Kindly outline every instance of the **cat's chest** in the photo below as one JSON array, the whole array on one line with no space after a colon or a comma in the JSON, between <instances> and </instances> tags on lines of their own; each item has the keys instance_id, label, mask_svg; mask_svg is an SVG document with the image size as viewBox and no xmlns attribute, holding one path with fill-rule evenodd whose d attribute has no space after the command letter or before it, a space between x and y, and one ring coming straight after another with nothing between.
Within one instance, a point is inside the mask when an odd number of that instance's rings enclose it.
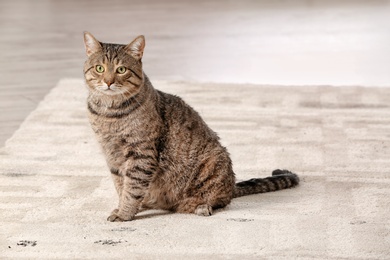
<instances>
[{"instance_id":1,"label":"cat's chest","mask_svg":"<svg viewBox=\"0 0 390 260\"><path fill-rule=\"evenodd\" d=\"M144 124L136 117L116 118L109 118L101 116L90 115L90 123L92 128L96 135L100 138L105 138L105 139L109 138L114 140L119 138L124 135L136 135L138 131L142 130Z\"/></svg>"},{"instance_id":2,"label":"cat's chest","mask_svg":"<svg viewBox=\"0 0 390 260\"><path fill-rule=\"evenodd\" d=\"M151 113L135 113L130 116L119 118L109 118L93 114L89 114L90 123L103 150L110 166L119 169L121 165L125 162L128 156L127 156L132 149L140 150L144 147L150 149L154 149L156 142L161 137L161 123L158 117Z\"/></svg>"},{"instance_id":3,"label":"cat's chest","mask_svg":"<svg viewBox=\"0 0 390 260\"><path fill-rule=\"evenodd\" d=\"M90 122L92 127L101 146L104 153L105 153L107 161L110 166L118 169L125 161L126 147L128 142L136 138L137 134L133 129L134 127L125 120L106 120L99 118L90 118Z\"/></svg>"},{"instance_id":4,"label":"cat's chest","mask_svg":"<svg viewBox=\"0 0 390 260\"><path fill-rule=\"evenodd\" d=\"M130 117L118 119L113 120L102 117L98 117L91 115L90 120L91 126L95 133L104 150L117 150L130 144L137 143L141 141L147 141L152 140L158 137L160 133L160 128L157 120L151 120L150 118L140 117Z\"/></svg>"}]
</instances>

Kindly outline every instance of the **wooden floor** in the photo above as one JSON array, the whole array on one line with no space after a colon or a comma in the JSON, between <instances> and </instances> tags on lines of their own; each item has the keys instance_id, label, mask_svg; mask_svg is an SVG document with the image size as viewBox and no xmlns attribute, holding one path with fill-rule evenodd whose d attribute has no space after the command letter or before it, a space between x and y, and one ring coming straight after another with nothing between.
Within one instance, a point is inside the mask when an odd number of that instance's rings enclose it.
<instances>
[{"instance_id":1,"label":"wooden floor","mask_svg":"<svg viewBox=\"0 0 390 260\"><path fill-rule=\"evenodd\" d=\"M61 78L70 77L82 78L82 68L85 57L82 40L82 31L89 30L101 41L126 43L139 34L145 34L147 42L143 68L152 79L227 82L244 82L262 84L308 85L312 84L390 86L390 1L314 1L266 1L248 0L234 1L200 0L196 1L168 0L131 1L123 0L107 1L103 0L87 1L72 0L62 1L36 0L0 0L0 63L1 67L0 102L0 148L24 119L37 105L44 96Z\"/></svg>"}]
</instances>

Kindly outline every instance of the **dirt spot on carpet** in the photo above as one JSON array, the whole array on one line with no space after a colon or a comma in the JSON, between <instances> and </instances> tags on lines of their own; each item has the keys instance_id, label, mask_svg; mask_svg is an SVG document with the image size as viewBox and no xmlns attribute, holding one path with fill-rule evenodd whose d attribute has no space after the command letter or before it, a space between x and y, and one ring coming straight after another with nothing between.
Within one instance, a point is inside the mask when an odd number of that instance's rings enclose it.
<instances>
[{"instance_id":1,"label":"dirt spot on carpet","mask_svg":"<svg viewBox=\"0 0 390 260\"><path fill-rule=\"evenodd\" d=\"M226 220L228 221L243 222L250 222L255 220L253 219L239 218L230 218Z\"/></svg>"},{"instance_id":2,"label":"dirt spot on carpet","mask_svg":"<svg viewBox=\"0 0 390 260\"><path fill-rule=\"evenodd\" d=\"M37 241L22 240L18 242L17 245L17 246L21 246L25 247L30 246L35 247L37 245Z\"/></svg>"},{"instance_id":3,"label":"dirt spot on carpet","mask_svg":"<svg viewBox=\"0 0 390 260\"><path fill-rule=\"evenodd\" d=\"M367 222L363 220L353 220L355 221L351 221L350 224L353 225L360 225L368 223Z\"/></svg>"},{"instance_id":4,"label":"dirt spot on carpet","mask_svg":"<svg viewBox=\"0 0 390 260\"><path fill-rule=\"evenodd\" d=\"M116 228L110 229L110 231L119 232L132 232L137 230L135 228L127 227L120 227Z\"/></svg>"},{"instance_id":5,"label":"dirt spot on carpet","mask_svg":"<svg viewBox=\"0 0 390 260\"><path fill-rule=\"evenodd\" d=\"M122 243L126 243L128 241L124 240L120 240L122 239L116 240L107 239L105 240L99 240L94 242L94 244L106 245L115 246Z\"/></svg>"}]
</instances>

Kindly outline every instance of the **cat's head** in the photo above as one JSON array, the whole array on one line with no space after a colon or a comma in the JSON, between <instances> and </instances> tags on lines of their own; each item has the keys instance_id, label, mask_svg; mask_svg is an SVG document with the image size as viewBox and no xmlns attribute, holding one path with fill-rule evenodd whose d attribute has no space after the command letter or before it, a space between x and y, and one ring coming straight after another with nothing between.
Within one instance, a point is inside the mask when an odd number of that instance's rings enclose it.
<instances>
[{"instance_id":1,"label":"cat's head","mask_svg":"<svg viewBox=\"0 0 390 260\"><path fill-rule=\"evenodd\" d=\"M144 77L142 69L142 63L141 61L145 45L145 40L144 36L139 36L133 40L130 44L126 45L105 43L100 42L91 34L85 31L84 36L84 42L87 56L88 56L84 66L84 76L89 89L92 93L97 94L111 96L115 96L119 95L124 96L132 96L138 93L142 86Z\"/></svg>"}]
</instances>

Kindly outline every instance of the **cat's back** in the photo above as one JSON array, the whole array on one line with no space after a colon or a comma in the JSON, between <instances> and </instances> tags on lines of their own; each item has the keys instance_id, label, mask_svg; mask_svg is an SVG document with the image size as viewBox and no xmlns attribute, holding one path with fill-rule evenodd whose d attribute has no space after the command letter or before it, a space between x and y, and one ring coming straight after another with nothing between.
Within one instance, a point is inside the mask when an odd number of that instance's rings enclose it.
<instances>
[{"instance_id":1,"label":"cat's back","mask_svg":"<svg viewBox=\"0 0 390 260\"><path fill-rule=\"evenodd\" d=\"M158 109L160 114L163 121L169 129L170 133L175 136L179 137L190 136L198 136L209 141L213 140L217 141L219 139L216 133L210 129L206 123L201 117L197 111L188 104L180 97L167 93L157 90L159 96Z\"/></svg>"},{"instance_id":2,"label":"cat's back","mask_svg":"<svg viewBox=\"0 0 390 260\"><path fill-rule=\"evenodd\" d=\"M163 141L164 147L160 160L161 163L167 162L172 163L171 170L182 172L192 172L193 169L197 169L201 163L209 158L227 158L228 154L225 147L220 144L218 135L208 127L206 123L196 111L181 98L173 95L158 91L159 98L158 109L164 123L165 132L161 136Z\"/></svg>"}]
</instances>

